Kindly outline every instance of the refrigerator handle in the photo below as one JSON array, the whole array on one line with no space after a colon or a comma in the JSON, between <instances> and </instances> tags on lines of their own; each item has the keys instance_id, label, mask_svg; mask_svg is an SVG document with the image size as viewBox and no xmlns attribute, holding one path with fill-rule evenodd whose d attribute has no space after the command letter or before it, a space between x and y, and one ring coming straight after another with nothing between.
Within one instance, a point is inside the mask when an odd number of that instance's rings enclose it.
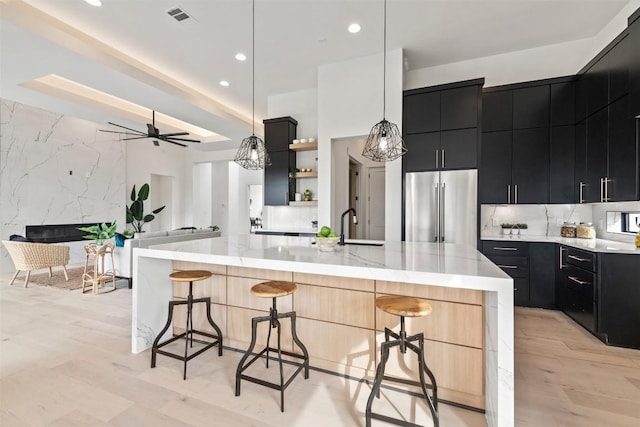
<instances>
[{"instance_id":1,"label":"refrigerator handle","mask_svg":"<svg viewBox=\"0 0 640 427\"><path fill-rule=\"evenodd\" d=\"M441 221L440 230L440 241L444 243L445 237L444 235L445 231L445 208L446 204L445 199L445 183L441 183L441 196L440 217Z\"/></svg>"},{"instance_id":2,"label":"refrigerator handle","mask_svg":"<svg viewBox=\"0 0 640 427\"><path fill-rule=\"evenodd\" d=\"M511 204L511 186L509 183L508 188L508 204Z\"/></svg>"},{"instance_id":3,"label":"refrigerator handle","mask_svg":"<svg viewBox=\"0 0 640 427\"><path fill-rule=\"evenodd\" d=\"M437 242L439 241L440 232L439 227L440 202L439 183L436 183L434 189L435 187L435 198L434 221L434 226L435 232L434 241Z\"/></svg>"},{"instance_id":4,"label":"refrigerator handle","mask_svg":"<svg viewBox=\"0 0 640 427\"><path fill-rule=\"evenodd\" d=\"M438 151L440 151L436 149L435 152L435 168L438 169Z\"/></svg>"},{"instance_id":5,"label":"refrigerator handle","mask_svg":"<svg viewBox=\"0 0 640 427\"><path fill-rule=\"evenodd\" d=\"M442 169L445 169L445 151L446 150L442 149L441 156L441 165Z\"/></svg>"}]
</instances>

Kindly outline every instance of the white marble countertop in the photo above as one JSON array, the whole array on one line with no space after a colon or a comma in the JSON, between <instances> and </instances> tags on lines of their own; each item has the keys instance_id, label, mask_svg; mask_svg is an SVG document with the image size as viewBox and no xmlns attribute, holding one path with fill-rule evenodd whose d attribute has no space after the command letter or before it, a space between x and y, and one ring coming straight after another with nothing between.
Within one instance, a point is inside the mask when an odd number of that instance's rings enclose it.
<instances>
[{"instance_id":1,"label":"white marble countertop","mask_svg":"<svg viewBox=\"0 0 640 427\"><path fill-rule=\"evenodd\" d=\"M319 231L317 229L313 229L310 227L273 227L269 228L259 228L255 230L255 235L261 232L278 233L310 233L315 234Z\"/></svg>"},{"instance_id":2,"label":"white marble countertop","mask_svg":"<svg viewBox=\"0 0 640 427\"><path fill-rule=\"evenodd\" d=\"M302 272L414 283L429 283L430 278L446 286L488 290L496 290L496 279L505 279L497 282L506 287L511 287L511 278L473 247L466 245L406 242L387 242L382 246L365 246L353 245L337 246L333 252L320 252L310 237L275 236L263 235L235 235L216 238L151 246L147 249L137 249L137 255L180 260ZM474 280L465 280L460 278L474 276Z\"/></svg>"},{"instance_id":3,"label":"white marble countertop","mask_svg":"<svg viewBox=\"0 0 640 427\"><path fill-rule=\"evenodd\" d=\"M640 255L640 248L636 248L635 244L602 239L592 239L568 238L557 236L529 235L526 234L521 236L511 236L507 235L493 236L481 236L481 240L510 241L537 242L559 243L560 244L594 252L609 253L618 253L635 254Z\"/></svg>"}]
</instances>

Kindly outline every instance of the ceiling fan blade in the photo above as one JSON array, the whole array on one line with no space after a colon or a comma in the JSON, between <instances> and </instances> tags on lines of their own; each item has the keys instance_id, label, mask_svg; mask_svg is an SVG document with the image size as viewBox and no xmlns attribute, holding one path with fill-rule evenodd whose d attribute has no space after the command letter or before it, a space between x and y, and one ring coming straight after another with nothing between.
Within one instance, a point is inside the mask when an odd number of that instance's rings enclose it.
<instances>
[{"instance_id":1,"label":"ceiling fan blade","mask_svg":"<svg viewBox=\"0 0 640 427\"><path fill-rule=\"evenodd\" d=\"M184 147L187 147L187 145L176 142L169 140L165 140L163 141L167 142L177 145Z\"/></svg>"},{"instance_id":2,"label":"ceiling fan blade","mask_svg":"<svg viewBox=\"0 0 640 427\"><path fill-rule=\"evenodd\" d=\"M146 136L133 137L129 138L124 138L120 140L122 141L134 140L141 139L145 139L150 137L148 136L144 135Z\"/></svg>"},{"instance_id":3,"label":"ceiling fan blade","mask_svg":"<svg viewBox=\"0 0 640 427\"><path fill-rule=\"evenodd\" d=\"M189 135L189 132L178 132L176 133L169 133L161 134L158 136L165 137L180 136L185 135Z\"/></svg>"},{"instance_id":4,"label":"ceiling fan blade","mask_svg":"<svg viewBox=\"0 0 640 427\"><path fill-rule=\"evenodd\" d=\"M162 138L163 140L170 141L181 141L190 142L199 143L202 141L198 140L181 138Z\"/></svg>"},{"instance_id":5,"label":"ceiling fan blade","mask_svg":"<svg viewBox=\"0 0 640 427\"><path fill-rule=\"evenodd\" d=\"M135 133L120 131L103 130L99 130L99 131L109 133L115 133L125 135L144 135L144 133Z\"/></svg>"},{"instance_id":6,"label":"ceiling fan blade","mask_svg":"<svg viewBox=\"0 0 640 427\"><path fill-rule=\"evenodd\" d=\"M107 122L108 124L119 127L125 129L135 132L139 134L144 134L144 132L137 130L126 127L112 122Z\"/></svg>"}]
</instances>

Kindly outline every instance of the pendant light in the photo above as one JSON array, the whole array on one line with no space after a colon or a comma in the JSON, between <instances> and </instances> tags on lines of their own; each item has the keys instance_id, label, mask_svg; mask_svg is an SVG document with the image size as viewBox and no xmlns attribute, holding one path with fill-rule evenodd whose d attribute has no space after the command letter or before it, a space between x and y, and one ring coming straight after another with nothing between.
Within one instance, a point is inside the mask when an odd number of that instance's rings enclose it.
<instances>
[{"instance_id":1,"label":"pendant light","mask_svg":"<svg viewBox=\"0 0 640 427\"><path fill-rule=\"evenodd\" d=\"M384 14L383 71L383 120L373 126L367 139L362 155L367 158L374 161L383 162L395 160L405 154L407 150L397 125L386 120L385 116L386 98L386 0L384 0Z\"/></svg>"},{"instance_id":2,"label":"pendant light","mask_svg":"<svg viewBox=\"0 0 640 427\"><path fill-rule=\"evenodd\" d=\"M264 141L255 135L255 0L252 0L252 136L243 139L237 152L234 161L245 169L254 170L259 170L271 165L271 161L266 149Z\"/></svg>"}]
</instances>

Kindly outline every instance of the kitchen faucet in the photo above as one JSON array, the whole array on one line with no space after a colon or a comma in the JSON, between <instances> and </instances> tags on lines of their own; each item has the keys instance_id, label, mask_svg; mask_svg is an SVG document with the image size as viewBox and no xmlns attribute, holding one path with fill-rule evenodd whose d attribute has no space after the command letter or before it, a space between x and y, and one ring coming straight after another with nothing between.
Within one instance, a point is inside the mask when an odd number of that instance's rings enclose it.
<instances>
[{"instance_id":1,"label":"kitchen faucet","mask_svg":"<svg viewBox=\"0 0 640 427\"><path fill-rule=\"evenodd\" d=\"M354 224L357 224L357 220L356 211L354 208L350 208L348 209L342 213L341 218L341 226L340 239L338 244L340 245L344 245L345 244L344 233L344 218L351 210L353 213L353 220Z\"/></svg>"}]
</instances>

